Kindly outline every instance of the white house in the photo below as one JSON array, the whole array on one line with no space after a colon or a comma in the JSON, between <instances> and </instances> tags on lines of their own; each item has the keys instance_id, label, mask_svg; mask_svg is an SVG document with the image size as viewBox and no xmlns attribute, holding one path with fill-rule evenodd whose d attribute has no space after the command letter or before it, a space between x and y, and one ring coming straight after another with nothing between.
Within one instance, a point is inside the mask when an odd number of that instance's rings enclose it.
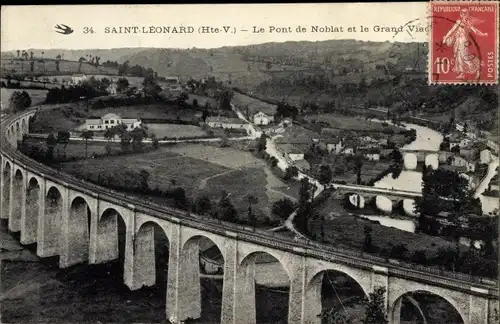
<instances>
[{"instance_id":1,"label":"white house","mask_svg":"<svg viewBox=\"0 0 500 324\"><path fill-rule=\"evenodd\" d=\"M460 141L459 146L462 148L469 146L469 144L470 144L472 140L469 138L462 138Z\"/></svg>"},{"instance_id":2,"label":"white house","mask_svg":"<svg viewBox=\"0 0 500 324\"><path fill-rule=\"evenodd\" d=\"M122 118L114 113L109 113L99 118L92 118L86 119L85 128L86 130L97 131L103 131L109 128L111 128L120 124L123 124L127 126L127 130L132 130L137 127L139 127L142 123L140 119L134 118Z\"/></svg>"},{"instance_id":3,"label":"white house","mask_svg":"<svg viewBox=\"0 0 500 324\"><path fill-rule=\"evenodd\" d=\"M346 155L354 155L354 148L352 147L346 147L342 150L341 154L342 153Z\"/></svg>"},{"instance_id":4,"label":"white house","mask_svg":"<svg viewBox=\"0 0 500 324\"><path fill-rule=\"evenodd\" d=\"M370 160L371 161L379 161L380 159L380 154L378 153L365 153L364 155L366 159Z\"/></svg>"},{"instance_id":5,"label":"white house","mask_svg":"<svg viewBox=\"0 0 500 324\"><path fill-rule=\"evenodd\" d=\"M483 164L488 164L492 161L493 157L491 151L488 149L483 149L480 153L480 163Z\"/></svg>"},{"instance_id":6,"label":"white house","mask_svg":"<svg viewBox=\"0 0 500 324\"><path fill-rule=\"evenodd\" d=\"M116 95L117 93L117 83L113 82L107 87L106 91L111 95Z\"/></svg>"},{"instance_id":7,"label":"white house","mask_svg":"<svg viewBox=\"0 0 500 324\"><path fill-rule=\"evenodd\" d=\"M257 125L267 125L273 122L274 120L274 116L265 114L264 112L260 111L253 115L253 123Z\"/></svg>"},{"instance_id":8,"label":"white house","mask_svg":"<svg viewBox=\"0 0 500 324\"><path fill-rule=\"evenodd\" d=\"M75 74L71 76L71 81L70 79L71 84L79 84L87 80L89 78L86 75L82 74Z\"/></svg>"},{"instance_id":9,"label":"white house","mask_svg":"<svg viewBox=\"0 0 500 324\"><path fill-rule=\"evenodd\" d=\"M451 165L457 167L464 167L467 171L468 172L474 172L475 170L475 164L466 160L466 159L460 156L454 156L450 158L451 160Z\"/></svg>"},{"instance_id":10,"label":"white house","mask_svg":"<svg viewBox=\"0 0 500 324\"><path fill-rule=\"evenodd\" d=\"M280 144L279 147L284 153L285 156L289 159L293 161L299 161L304 160L304 153L292 144Z\"/></svg>"},{"instance_id":11,"label":"white house","mask_svg":"<svg viewBox=\"0 0 500 324\"><path fill-rule=\"evenodd\" d=\"M340 154L340 151L341 153L343 147L342 145L342 141L339 139L333 139L329 141L327 141L326 148L327 146L327 151L330 153Z\"/></svg>"}]
</instances>

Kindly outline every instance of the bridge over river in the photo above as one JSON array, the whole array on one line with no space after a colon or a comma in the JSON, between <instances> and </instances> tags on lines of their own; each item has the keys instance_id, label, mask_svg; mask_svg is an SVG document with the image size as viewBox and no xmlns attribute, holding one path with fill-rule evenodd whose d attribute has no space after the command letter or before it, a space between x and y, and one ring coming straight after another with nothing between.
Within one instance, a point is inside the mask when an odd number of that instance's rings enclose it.
<instances>
[{"instance_id":1,"label":"bridge over river","mask_svg":"<svg viewBox=\"0 0 500 324\"><path fill-rule=\"evenodd\" d=\"M279 261L289 278L288 324L320 323L318 316L321 310L321 275L329 270L342 272L357 282L366 295L379 286L386 287L385 306L391 323L399 323L402 297L406 294L419 291L431 292L445 299L457 310L465 324L494 324L494 309L499 309L498 288L494 282L471 276L401 262L397 264L390 263L385 259L303 239L295 239L276 233L219 221L161 205L155 204L86 182L55 170L28 158L16 150L19 141L29 130L30 120L36 112L36 108L5 118L1 124L1 151L0 155L1 177L0 205L2 218L7 219L10 232L20 232L21 244L37 243L37 253L40 257L59 256L61 269L83 262L92 264L108 262L119 257L117 222L120 218L125 225L124 282L132 290L155 284L155 231L161 231L168 239L169 259L165 317L173 322L201 316L200 270L199 263L199 242L202 238L212 241L220 250L224 260L221 323L226 324L256 323L254 270L256 256L260 253L269 254Z\"/></svg>"}]
</instances>

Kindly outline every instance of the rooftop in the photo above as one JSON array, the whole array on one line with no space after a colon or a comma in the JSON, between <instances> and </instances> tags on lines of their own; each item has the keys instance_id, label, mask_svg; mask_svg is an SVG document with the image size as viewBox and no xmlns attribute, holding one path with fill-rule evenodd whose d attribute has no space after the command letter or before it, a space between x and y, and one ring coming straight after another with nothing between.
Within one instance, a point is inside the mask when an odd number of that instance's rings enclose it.
<instances>
[{"instance_id":1,"label":"rooftop","mask_svg":"<svg viewBox=\"0 0 500 324\"><path fill-rule=\"evenodd\" d=\"M102 115L102 119L121 119L121 117L116 114L112 113L109 113L107 114L103 116Z\"/></svg>"},{"instance_id":2,"label":"rooftop","mask_svg":"<svg viewBox=\"0 0 500 324\"><path fill-rule=\"evenodd\" d=\"M289 154L300 154L304 153L300 148L292 144L279 144L280 149Z\"/></svg>"}]
</instances>

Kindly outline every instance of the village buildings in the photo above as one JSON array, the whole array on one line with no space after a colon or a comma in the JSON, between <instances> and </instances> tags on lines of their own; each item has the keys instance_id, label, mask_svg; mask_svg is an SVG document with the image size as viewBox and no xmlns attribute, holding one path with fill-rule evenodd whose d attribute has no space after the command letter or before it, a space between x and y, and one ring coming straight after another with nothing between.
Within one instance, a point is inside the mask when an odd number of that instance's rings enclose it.
<instances>
[{"instance_id":1,"label":"village buildings","mask_svg":"<svg viewBox=\"0 0 500 324\"><path fill-rule=\"evenodd\" d=\"M140 127L142 123L140 119L134 118L122 118L114 113L109 113L101 117L93 117L86 119L84 126L85 130L96 131L103 131L109 128L115 127L120 124L124 124L127 128L127 130L132 130L136 128L136 127Z\"/></svg>"}]
</instances>

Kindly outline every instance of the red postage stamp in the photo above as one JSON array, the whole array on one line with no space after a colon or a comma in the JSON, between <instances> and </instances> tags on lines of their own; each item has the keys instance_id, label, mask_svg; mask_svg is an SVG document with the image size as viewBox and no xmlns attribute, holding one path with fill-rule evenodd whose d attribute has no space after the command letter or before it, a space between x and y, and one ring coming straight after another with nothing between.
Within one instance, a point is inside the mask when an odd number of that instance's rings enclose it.
<instances>
[{"instance_id":1,"label":"red postage stamp","mask_svg":"<svg viewBox=\"0 0 500 324\"><path fill-rule=\"evenodd\" d=\"M498 34L499 24L498 20L499 10L499 1L430 1L431 34L429 48L429 83L434 84L498 84L498 57L499 39Z\"/></svg>"}]
</instances>

